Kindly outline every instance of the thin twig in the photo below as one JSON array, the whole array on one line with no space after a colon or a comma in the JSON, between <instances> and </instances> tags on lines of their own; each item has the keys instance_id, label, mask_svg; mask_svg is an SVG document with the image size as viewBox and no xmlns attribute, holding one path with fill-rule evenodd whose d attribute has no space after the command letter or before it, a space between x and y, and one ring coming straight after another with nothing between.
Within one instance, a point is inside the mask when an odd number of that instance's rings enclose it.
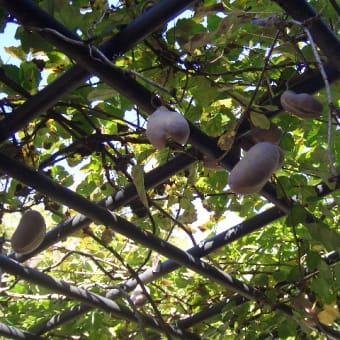
<instances>
[{"instance_id":1,"label":"thin twig","mask_svg":"<svg viewBox=\"0 0 340 340\"><path fill-rule=\"evenodd\" d=\"M88 235L92 237L96 242L100 244L113 254L126 268L139 285L142 289L143 293L147 298L155 312L156 315L164 332L168 339L171 339L171 335L168 332L166 328L166 324L156 304L150 295L146 288L144 284L140 279L138 274L125 260L120 254L111 247L110 246L103 243L97 236L93 234L93 232L88 229L85 229L84 232ZM135 311L135 316L138 317L138 311Z\"/></svg>"},{"instance_id":2,"label":"thin twig","mask_svg":"<svg viewBox=\"0 0 340 340\"><path fill-rule=\"evenodd\" d=\"M49 33L54 35L60 39L70 44L81 47L88 47L90 56L92 59L101 62L114 69L119 69L120 71L123 69L118 68L102 51L98 48L86 41L79 41L68 37L64 35L58 31L50 28L44 28L34 27L28 26L27 28L33 31L36 31L40 33ZM172 97L174 97L174 93L173 89L169 89L149 79L138 72L133 70L126 69L122 71L128 74L136 76L155 88L170 95Z\"/></svg>"}]
</instances>

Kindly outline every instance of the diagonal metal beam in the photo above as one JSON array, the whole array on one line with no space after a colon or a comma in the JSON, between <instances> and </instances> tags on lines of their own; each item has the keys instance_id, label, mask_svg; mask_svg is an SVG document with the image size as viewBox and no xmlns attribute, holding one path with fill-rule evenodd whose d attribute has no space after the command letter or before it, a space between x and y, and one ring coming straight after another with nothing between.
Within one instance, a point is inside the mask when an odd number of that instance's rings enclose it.
<instances>
[{"instance_id":1,"label":"diagonal metal beam","mask_svg":"<svg viewBox=\"0 0 340 340\"><path fill-rule=\"evenodd\" d=\"M90 73L96 74L109 85L130 100L135 103L145 111L149 113L153 112L155 108L155 99L153 93L140 84L123 70L108 64L101 60L100 54L94 58L89 46L70 43L57 35L48 31L42 31L42 36L74 59ZM203 153L212 157L219 158L223 153L218 147L216 141L208 136L193 124L189 123L190 127L190 141L196 149ZM285 202L283 202L276 197L276 191L272 184L267 183L261 192L263 196L282 209L283 211L288 212L290 206ZM231 170L239 159L230 153L225 155L221 163L227 170ZM23 20L23 24L29 24L34 20L30 17L23 16L18 19ZM21 11L19 13L15 12L15 14L20 15ZM39 27L37 21L35 24ZM1 130L1 121L0 123L0 132ZM13 115L17 115L14 111Z\"/></svg>"},{"instance_id":2,"label":"diagonal metal beam","mask_svg":"<svg viewBox=\"0 0 340 340\"><path fill-rule=\"evenodd\" d=\"M200 311L184 319L179 320L176 324L176 326L182 329L186 329L192 327L196 324L200 323L207 320L212 317L224 311L226 306L229 305L228 309L231 309L235 306L245 303L247 300L241 296L235 295L222 301L215 303ZM324 256L323 259L327 265L334 265L335 263L340 261L339 253L335 252L331 252ZM320 324L315 328L319 331L331 337L336 334L338 339L340 333L330 327L324 327ZM307 273L301 281L305 281L318 274L320 272L317 270L311 273ZM281 289L285 286L292 284L288 282L283 282L276 285L276 287Z\"/></svg>"},{"instance_id":3,"label":"diagonal metal beam","mask_svg":"<svg viewBox=\"0 0 340 340\"><path fill-rule=\"evenodd\" d=\"M0 254L0 267L10 274L18 276L26 281L31 282L48 289L76 300L80 301L89 306L103 310L120 319L137 323L141 320L142 324L146 326L157 330L161 332L167 331L166 332L176 337L188 339L197 338L194 334L185 332L183 332L178 328L162 325L154 318L150 317L138 312L135 313L126 307L117 304L113 301L100 295L88 291L82 288L79 288L64 281L59 280L50 276L28 267L24 266L16 261ZM166 330L163 330L162 326L166 327Z\"/></svg>"},{"instance_id":4,"label":"diagonal metal beam","mask_svg":"<svg viewBox=\"0 0 340 340\"><path fill-rule=\"evenodd\" d=\"M220 248L229 244L279 219L285 215L279 208L273 207L264 212L238 224L217 235L212 238L203 241L198 245L186 250L189 254L200 258L212 253ZM38 329L38 334L44 333L64 323L68 322L79 315L87 313L90 309L87 305L79 305L71 309L51 318L49 321L41 325ZM175 270L180 267L174 260L168 260L160 264L160 269L156 272L151 269L148 269L138 276L138 280L146 284L158 279ZM324 259L329 266L339 261L340 254L334 251L328 254ZM119 285L125 291L131 291L136 287L138 283L136 279L131 279ZM328 195L332 191L324 184L320 184L315 189L317 194L320 198ZM123 296L120 289L114 289L108 292L107 297L114 300ZM340 188L339 182L335 190Z\"/></svg>"},{"instance_id":5,"label":"diagonal metal beam","mask_svg":"<svg viewBox=\"0 0 340 340\"><path fill-rule=\"evenodd\" d=\"M258 301L273 308L280 310L291 316L291 310L288 306L281 304L275 306L270 306L262 294L238 280L223 272L222 272L193 256L188 252L181 251L181 250L145 231L141 230L132 224L109 211L90 202L72 191L57 184L47 177L42 175L11 159L4 155L0 154L0 168L5 171L11 176L45 194L59 202L68 206L88 216L96 222L112 227L116 231L154 250L178 263L187 267L217 282L223 286L236 292L248 299ZM214 248L207 242L208 246L203 248L207 251Z\"/></svg>"},{"instance_id":6,"label":"diagonal metal beam","mask_svg":"<svg viewBox=\"0 0 340 340\"><path fill-rule=\"evenodd\" d=\"M340 69L340 42L337 38L335 34L324 21L315 11L307 1L303 0L272 0L275 2L285 10L292 18L305 24L309 29L313 37L313 39L323 53L335 67L336 66L339 71Z\"/></svg>"},{"instance_id":7,"label":"diagonal metal beam","mask_svg":"<svg viewBox=\"0 0 340 340\"><path fill-rule=\"evenodd\" d=\"M153 100L153 94L129 76L122 70L118 68L113 68L105 63L93 57L88 46L83 46L76 44L71 44L62 39L57 35L42 31L43 36L48 40L73 58L81 65L89 71L95 73L111 86L129 99L134 102L147 112L151 113L154 109ZM194 147L204 153L213 157L219 158L222 153L217 146L215 141L207 136L195 126L190 123L191 135L190 141ZM261 192L261 194L285 212L289 212L289 202L283 202L277 198L275 188L268 182ZM34 23L37 27L42 27L36 22L36 18L28 17L14 6L14 10L10 7L20 18L24 24L30 24ZM231 170L238 160L230 153L220 162L226 169ZM25 3L29 0L20 0ZM9 2L4 0L0 0L0 4L2 1Z\"/></svg>"},{"instance_id":8,"label":"diagonal metal beam","mask_svg":"<svg viewBox=\"0 0 340 340\"><path fill-rule=\"evenodd\" d=\"M200 258L210 254L220 248L237 240L246 235L251 233L280 218L285 214L275 206L266 211L234 226L219 234L212 238L208 239L193 247L187 250L188 253L196 257ZM40 327L35 329L35 334L42 334L67 322L77 317L90 311L90 307L83 305L79 305L71 309L63 312L56 316L54 316L49 320L41 325ZM168 260L161 263L158 271L154 271L150 268L138 276L138 280L146 284L156 280L179 268L179 264L172 260ZM122 297L122 291L126 292L131 291L136 287L138 283L136 279L129 279L129 280L119 285L121 289L113 289L107 293L107 297L113 300Z\"/></svg>"},{"instance_id":9,"label":"diagonal metal beam","mask_svg":"<svg viewBox=\"0 0 340 340\"><path fill-rule=\"evenodd\" d=\"M293 312L287 305L280 304L273 307L262 294L261 292L245 284L241 281L197 258L150 233L138 227L117 215L107 209L93 203L76 193L58 184L49 178L8 157L4 154L0 154L0 168L12 177L25 184L50 197L56 201L67 206L92 219L95 223L104 225L109 227L128 238L133 240L184 266L210 279L226 288L243 296L248 299L260 302L264 305L277 309L289 315Z\"/></svg>"},{"instance_id":10,"label":"diagonal metal beam","mask_svg":"<svg viewBox=\"0 0 340 340\"><path fill-rule=\"evenodd\" d=\"M35 340L41 340L46 338L44 338L39 336L39 335L19 329L15 327L0 323L0 335L2 335L9 339L16 339Z\"/></svg>"},{"instance_id":11,"label":"diagonal metal beam","mask_svg":"<svg viewBox=\"0 0 340 340\"><path fill-rule=\"evenodd\" d=\"M60 99L74 90L89 77L92 73L78 65L76 65L33 97L27 100L21 107L8 117L0 122L0 142L4 141L19 129L23 127L32 119L40 115L55 104ZM194 3L197 0L163 0L142 14L118 34L99 48L111 61L130 49L164 24ZM26 25L37 27L41 29L47 28L55 30L70 39L80 42L80 38L44 11L34 2L30 0L19 0L15 1L5 0L0 0L0 5L6 9Z\"/></svg>"},{"instance_id":12,"label":"diagonal metal beam","mask_svg":"<svg viewBox=\"0 0 340 340\"><path fill-rule=\"evenodd\" d=\"M77 231L90 225L92 221L89 217L77 215L61 223L47 233L42 243L34 252L25 255L21 255L13 253L8 256L21 262L25 261L35 255L46 249L60 240L64 239ZM184 154L182 154L172 159L167 162L167 163L156 168L145 174L144 182L146 191L162 183L178 172L183 170L197 162L195 159ZM109 196L97 204L108 209L113 210L117 209L131 202L139 197L137 193L134 183L130 183L122 189Z\"/></svg>"}]
</instances>

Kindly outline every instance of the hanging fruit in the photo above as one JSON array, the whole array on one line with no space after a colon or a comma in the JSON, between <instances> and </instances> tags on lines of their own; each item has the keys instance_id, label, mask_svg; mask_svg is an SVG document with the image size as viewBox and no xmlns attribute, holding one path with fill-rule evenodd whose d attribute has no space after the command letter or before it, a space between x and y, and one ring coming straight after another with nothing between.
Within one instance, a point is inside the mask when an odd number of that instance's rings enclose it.
<instances>
[{"instance_id":1,"label":"hanging fruit","mask_svg":"<svg viewBox=\"0 0 340 340\"><path fill-rule=\"evenodd\" d=\"M46 231L46 226L45 221L42 215L37 211L31 210L27 210L23 215L11 239L12 248L16 253L24 255L32 252L39 247L44 239Z\"/></svg>"},{"instance_id":2,"label":"hanging fruit","mask_svg":"<svg viewBox=\"0 0 340 340\"><path fill-rule=\"evenodd\" d=\"M262 142L251 147L247 153L235 166L230 173L228 183L232 192L239 194L253 194L261 190L272 174L280 168L283 162L284 156L283 151L276 145L266 142Z\"/></svg>"},{"instance_id":3,"label":"hanging fruit","mask_svg":"<svg viewBox=\"0 0 340 340\"><path fill-rule=\"evenodd\" d=\"M323 111L323 105L311 95L306 93L302 93L298 94L291 90L287 90L281 95L280 99L283 109L301 118L308 119L312 119L319 118Z\"/></svg>"},{"instance_id":4,"label":"hanging fruit","mask_svg":"<svg viewBox=\"0 0 340 340\"><path fill-rule=\"evenodd\" d=\"M151 144L157 149L162 149L166 147L168 140L171 140L179 144L184 145L188 142L189 137L190 133L190 128L188 123L184 117L180 113L173 111L168 110L166 107L162 106L155 111L151 115L147 123L146 135Z\"/></svg>"}]
</instances>

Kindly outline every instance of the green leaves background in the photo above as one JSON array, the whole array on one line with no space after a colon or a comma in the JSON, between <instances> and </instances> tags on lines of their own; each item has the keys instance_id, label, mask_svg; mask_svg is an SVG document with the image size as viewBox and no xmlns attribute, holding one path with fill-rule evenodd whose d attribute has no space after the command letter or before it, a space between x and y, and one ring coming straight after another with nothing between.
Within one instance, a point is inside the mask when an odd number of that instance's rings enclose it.
<instances>
[{"instance_id":1,"label":"green leaves background","mask_svg":"<svg viewBox=\"0 0 340 340\"><path fill-rule=\"evenodd\" d=\"M127 71L134 70L136 79L216 141L223 135L222 148L227 151L234 142L240 122L246 120L251 126L268 127L270 120L281 127L284 133L280 146L286 152L284 167L272 178L280 198L294 199L297 203L288 216L212 254L207 261L253 286L266 288L269 299L287 303L294 307L294 298L302 293L307 294L316 311L322 311L323 305L339 301L340 265L328 266L321 259L328 252L339 249L339 192L335 191L325 198L319 198L314 187L324 181L333 189L327 154L327 99L324 89L315 95L326 107L320 120L304 121L285 113L277 116L278 106L273 103L275 93L290 86L299 75L316 68L314 57L300 27L289 22L274 41L278 31L276 26L260 27L252 24L253 19L276 15L285 22L285 13L272 1L239 0L222 2L212 0L204 1L180 18L163 27L116 61L115 65ZM156 152L144 137L146 114L96 77L92 78L0 146L1 150L92 200L99 201L131 182L136 185L140 199L116 212L139 226L185 249L200 239L213 236L235 215L247 219L265 210L269 203L259 195L240 197L231 193L227 186L228 173L212 171L204 167L199 156L196 164L149 191L143 189L143 174L158 165L165 164L176 153L189 151L168 149ZM192 328L205 339L228 338L265 338L275 333L279 338L320 338L318 334L281 314L270 311L252 301L237 305L232 294L206 279L183 268L149 285L152 297L165 321L170 324L228 298L232 299L222 313ZM158 255L118 235L108 235L105 226L92 224L89 229L60 242L28 262L30 266L104 295L112 286L132 277L127 264L138 274L150 266ZM74 62L34 32L18 26L15 37L20 43L18 47L7 46L6 51L16 58L16 65L1 61L1 118L9 114L72 66ZM105 1L63 1L43 0L36 3L83 39L96 46L104 42L147 9L143 1L120 1L111 6ZM4 277L5 292L1 296L1 319L12 325L19 325L28 329L63 309L69 309L74 303L9 276ZM38 208L47 217L49 229L76 213L1 174L1 232L8 240L14 230L18 212L30 207ZM78 336L85 339L137 338L142 335L138 326L118 320L97 311L91 311L82 319L53 330L51 338ZM329 1L310 1L336 33L339 29L339 17ZM333 150L339 170L339 123L334 127ZM197 226L198 206L198 201L204 209L207 219ZM339 82L332 84L334 104L339 105ZM13 20L0 10L2 31ZM149 302L141 311L154 315L155 311ZM305 218L311 212L317 220L307 224ZM9 242L5 242L4 253L11 253ZM319 272L305 281L305 274ZM339 317L332 327L339 329ZM127 299L121 299L120 303L129 305ZM103 242L96 242L91 233ZM264 70L266 57L269 62Z\"/></svg>"}]
</instances>

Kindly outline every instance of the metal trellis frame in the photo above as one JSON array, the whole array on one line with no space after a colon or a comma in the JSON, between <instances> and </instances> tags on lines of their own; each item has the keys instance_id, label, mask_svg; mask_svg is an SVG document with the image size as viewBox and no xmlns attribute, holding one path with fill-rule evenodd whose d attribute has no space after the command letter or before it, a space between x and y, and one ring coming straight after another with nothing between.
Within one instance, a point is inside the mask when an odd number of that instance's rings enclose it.
<instances>
[{"instance_id":1,"label":"metal trellis frame","mask_svg":"<svg viewBox=\"0 0 340 340\"><path fill-rule=\"evenodd\" d=\"M82 302L79 306L74 307L35 329L32 334L0 323L0 334L19 339L39 339L41 335L61 324L85 313L94 308L100 308L119 318L135 322L141 317L144 324L161 332L164 331L157 320L140 313L137 318L134 312L125 307L116 304L113 300L123 295L121 289L113 289L104 297L76 287L24 266L19 263L39 253L61 239L88 225L92 221L103 224L170 259L160 264L160 269L155 273L151 268L138 276L143 283L148 283L178 268L182 265L216 282L238 294L235 299L241 303L248 299L258 302L274 310L279 310L289 315L293 315L293 309L282 303L275 305L268 302L262 291L253 288L208 264L200 258L288 214L293 203L277 198L275 187L269 182L260 193L276 206L227 230L211 239L205 240L199 245L184 251L134 225L108 210L114 210L138 198L135 186L130 184L120 191L97 204L91 202L58 184L42 174L31 169L1 153L0 156L0 168L14 178L80 213L75 217L62 223L48 233L42 245L31 254L23 255L12 254L7 257L0 254L0 267L8 272ZM195 1L176 0L172 1L163 0L147 11L98 49L80 41L78 37L36 5L33 1L25 0L12 1L0 0L0 4L6 8L26 27L41 34L45 39L76 61L76 65L34 96L28 98L26 102L9 116L0 122L0 141L4 141L30 121L56 104L58 100L73 91L92 74L96 74L108 84L149 114L160 104L151 92L122 70L114 66L113 62L138 43L179 13L195 3ZM292 17L308 26L317 45L329 59L325 68L331 82L340 78L340 42L308 3L303 0L275 1ZM153 188L177 173L194 164L199 159L180 154L145 176L145 190ZM194 339L196 335L182 330L221 311L227 300L216 304L194 316L179 321L175 327L168 326L165 331L176 337ZM205 154L218 158L222 153L216 145L216 141L206 135L195 126L190 124L191 134L190 141L193 146L193 153L199 150ZM310 93L321 89L323 85L319 72L312 71L298 78L292 88L307 88ZM238 160L230 153L221 160L221 164L229 171ZM126 291L132 290L137 284L136 279L130 279L119 286ZM333 191L325 185L319 185L316 189L320 198ZM331 264L339 260L339 253L333 252L325 259L326 263ZM334 191L340 187L340 182L338 178ZM308 215L307 222L315 220L313 216ZM326 333L332 330L320 329ZM109 63L105 63L105 58L110 59ZM278 104L278 96L273 99ZM264 97L263 103L269 99ZM317 80L312 84L311 79ZM240 128L247 129L246 125Z\"/></svg>"}]
</instances>

